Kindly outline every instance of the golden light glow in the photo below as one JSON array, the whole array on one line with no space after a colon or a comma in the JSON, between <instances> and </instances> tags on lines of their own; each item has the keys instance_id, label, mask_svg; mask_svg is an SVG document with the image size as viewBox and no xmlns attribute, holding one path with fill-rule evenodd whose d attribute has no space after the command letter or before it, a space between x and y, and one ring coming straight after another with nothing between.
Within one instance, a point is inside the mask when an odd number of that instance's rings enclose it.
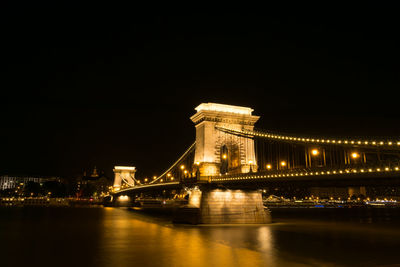
<instances>
[{"instance_id":1,"label":"golden light glow","mask_svg":"<svg viewBox=\"0 0 400 267\"><path fill-rule=\"evenodd\" d=\"M360 155L356 152L353 152L351 155L352 158L355 159L359 158Z\"/></svg>"},{"instance_id":2,"label":"golden light glow","mask_svg":"<svg viewBox=\"0 0 400 267\"><path fill-rule=\"evenodd\" d=\"M145 177L144 182L147 182L148 180L148 178L146 178Z\"/></svg>"},{"instance_id":3,"label":"golden light glow","mask_svg":"<svg viewBox=\"0 0 400 267\"><path fill-rule=\"evenodd\" d=\"M196 165L200 165L200 162L195 162Z\"/></svg>"},{"instance_id":4,"label":"golden light glow","mask_svg":"<svg viewBox=\"0 0 400 267\"><path fill-rule=\"evenodd\" d=\"M286 166L286 162L285 161L281 161L281 163L280 163L282 167Z\"/></svg>"},{"instance_id":5,"label":"golden light glow","mask_svg":"<svg viewBox=\"0 0 400 267\"><path fill-rule=\"evenodd\" d=\"M118 200L121 201L128 201L129 199L130 198L126 195L122 195L118 197Z\"/></svg>"},{"instance_id":6,"label":"golden light glow","mask_svg":"<svg viewBox=\"0 0 400 267\"><path fill-rule=\"evenodd\" d=\"M267 169L271 169L272 168L271 164L267 164L266 167Z\"/></svg>"},{"instance_id":7,"label":"golden light glow","mask_svg":"<svg viewBox=\"0 0 400 267\"><path fill-rule=\"evenodd\" d=\"M128 170L133 171L137 168L134 167L126 166L115 166L114 169L117 170Z\"/></svg>"},{"instance_id":8,"label":"golden light glow","mask_svg":"<svg viewBox=\"0 0 400 267\"><path fill-rule=\"evenodd\" d=\"M313 149L311 152L313 156L317 156L319 153L318 149Z\"/></svg>"},{"instance_id":9,"label":"golden light glow","mask_svg":"<svg viewBox=\"0 0 400 267\"><path fill-rule=\"evenodd\" d=\"M168 172L167 177L170 177L172 175L169 173Z\"/></svg>"},{"instance_id":10,"label":"golden light glow","mask_svg":"<svg viewBox=\"0 0 400 267\"><path fill-rule=\"evenodd\" d=\"M250 108L246 107L237 106L221 104L213 103L203 103L194 109L198 112L205 111L211 111L224 112L240 114L247 115L251 115L254 110Z\"/></svg>"},{"instance_id":11,"label":"golden light glow","mask_svg":"<svg viewBox=\"0 0 400 267\"><path fill-rule=\"evenodd\" d=\"M251 160L248 161L249 164L253 164L253 161Z\"/></svg>"},{"instance_id":12,"label":"golden light glow","mask_svg":"<svg viewBox=\"0 0 400 267\"><path fill-rule=\"evenodd\" d=\"M222 157L223 159L227 159L227 155L225 154L223 154Z\"/></svg>"},{"instance_id":13,"label":"golden light glow","mask_svg":"<svg viewBox=\"0 0 400 267\"><path fill-rule=\"evenodd\" d=\"M188 172L189 171L185 170L184 173L187 174Z\"/></svg>"},{"instance_id":14,"label":"golden light glow","mask_svg":"<svg viewBox=\"0 0 400 267\"><path fill-rule=\"evenodd\" d=\"M183 170L186 168L184 167L186 166L182 165L179 167Z\"/></svg>"}]
</instances>

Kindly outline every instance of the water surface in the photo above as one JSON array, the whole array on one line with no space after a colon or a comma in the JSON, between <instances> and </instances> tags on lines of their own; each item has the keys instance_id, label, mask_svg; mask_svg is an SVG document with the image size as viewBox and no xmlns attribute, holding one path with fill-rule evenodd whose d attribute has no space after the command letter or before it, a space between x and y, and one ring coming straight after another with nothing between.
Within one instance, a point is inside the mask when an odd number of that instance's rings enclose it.
<instances>
[{"instance_id":1,"label":"water surface","mask_svg":"<svg viewBox=\"0 0 400 267\"><path fill-rule=\"evenodd\" d=\"M400 231L397 224L391 222L374 224L347 222L328 222L313 220L275 219L276 222L268 225L246 225L242 226L226 225L193 226L189 225L173 225L167 218L155 217L120 208L0 208L0 266L180 266L184 267L193 266L383 266L393 264L400 264Z\"/></svg>"}]
</instances>

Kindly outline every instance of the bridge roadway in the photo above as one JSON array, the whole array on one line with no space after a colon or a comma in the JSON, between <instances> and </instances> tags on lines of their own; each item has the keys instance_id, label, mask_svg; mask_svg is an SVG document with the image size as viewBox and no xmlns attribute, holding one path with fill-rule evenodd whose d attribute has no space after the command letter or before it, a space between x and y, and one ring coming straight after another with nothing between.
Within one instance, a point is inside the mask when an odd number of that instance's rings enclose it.
<instances>
[{"instance_id":1,"label":"bridge roadway","mask_svg":"<svg viewBox=\"0 0 400 267\"><path fill-rule=\"evenodd\" d=\"M199 181L195 179L186 179L179 181L139 185L123 189L114 193L118 195L126 193L180 189L185 186L188 187L193 187L196 185L221 185L228 188L249 189L259 189L263 187L283 183L287 185L320 186L345 186L368 185L400 185L400 167L395 167L391 168L387 167L381 167L379 168L348 168L341 170L293 170L289 172L264 172L217 176L207 177Z\"/></svg>"}]
</instances>

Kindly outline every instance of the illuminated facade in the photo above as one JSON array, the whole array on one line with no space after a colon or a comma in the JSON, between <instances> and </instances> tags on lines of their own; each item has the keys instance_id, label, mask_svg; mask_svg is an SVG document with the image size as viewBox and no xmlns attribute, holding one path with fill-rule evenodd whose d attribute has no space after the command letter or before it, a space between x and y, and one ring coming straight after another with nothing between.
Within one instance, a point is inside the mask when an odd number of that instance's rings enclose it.
<instances>
[{"instance_id":1,"label":"illuminated facade","mask_svg":"<svg viewBox=\"0 0 400 267\"><path fill-rule=\"evenodd\" d=\"M221 127L243 131L252 131L259 117L252 115L253 109L246 107L227 105L212 103L204 103L195 108L197 113L190 118L195 123L196 129L196 133L195 164L199 169L201 177L212 176L229 173L245 173L257 171L257 162L255 156L254 141L250 138L237 136L217 130Z\"/></svg>"},{"instance_id":2,"label":"illuminated facade","mask_svg":"<svg viewBox=\"0 0 400 267\"><path fill-rule=\"evenodd\" d=\"M60 182L62 178L56 177L33 177L25 176L27 177L10 176L6 175L4 176L0 176L0 190L13 189L19 186L23 186L27 183L29 182L42 183L49 181L56 181Z\"/></svg>"}]
</instances>

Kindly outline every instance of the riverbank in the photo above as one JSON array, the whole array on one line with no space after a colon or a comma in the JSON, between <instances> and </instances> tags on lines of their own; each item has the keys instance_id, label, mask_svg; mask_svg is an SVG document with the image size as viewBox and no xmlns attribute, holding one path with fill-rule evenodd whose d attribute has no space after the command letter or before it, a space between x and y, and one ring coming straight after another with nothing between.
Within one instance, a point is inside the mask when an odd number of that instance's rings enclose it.
<instances>
[{"instance_id":1,"label":"riverbank","mask_svg":"<svg viewBox=\"0 0 400 267\"><path fill-rule=\"evenodd\" d=\"M2 197L0 200L0 207L72 207L89 206L87 207L96 206L103 206L103 202L92 199L65 198L34 197Z\"/></svg>"}]
</instances>

